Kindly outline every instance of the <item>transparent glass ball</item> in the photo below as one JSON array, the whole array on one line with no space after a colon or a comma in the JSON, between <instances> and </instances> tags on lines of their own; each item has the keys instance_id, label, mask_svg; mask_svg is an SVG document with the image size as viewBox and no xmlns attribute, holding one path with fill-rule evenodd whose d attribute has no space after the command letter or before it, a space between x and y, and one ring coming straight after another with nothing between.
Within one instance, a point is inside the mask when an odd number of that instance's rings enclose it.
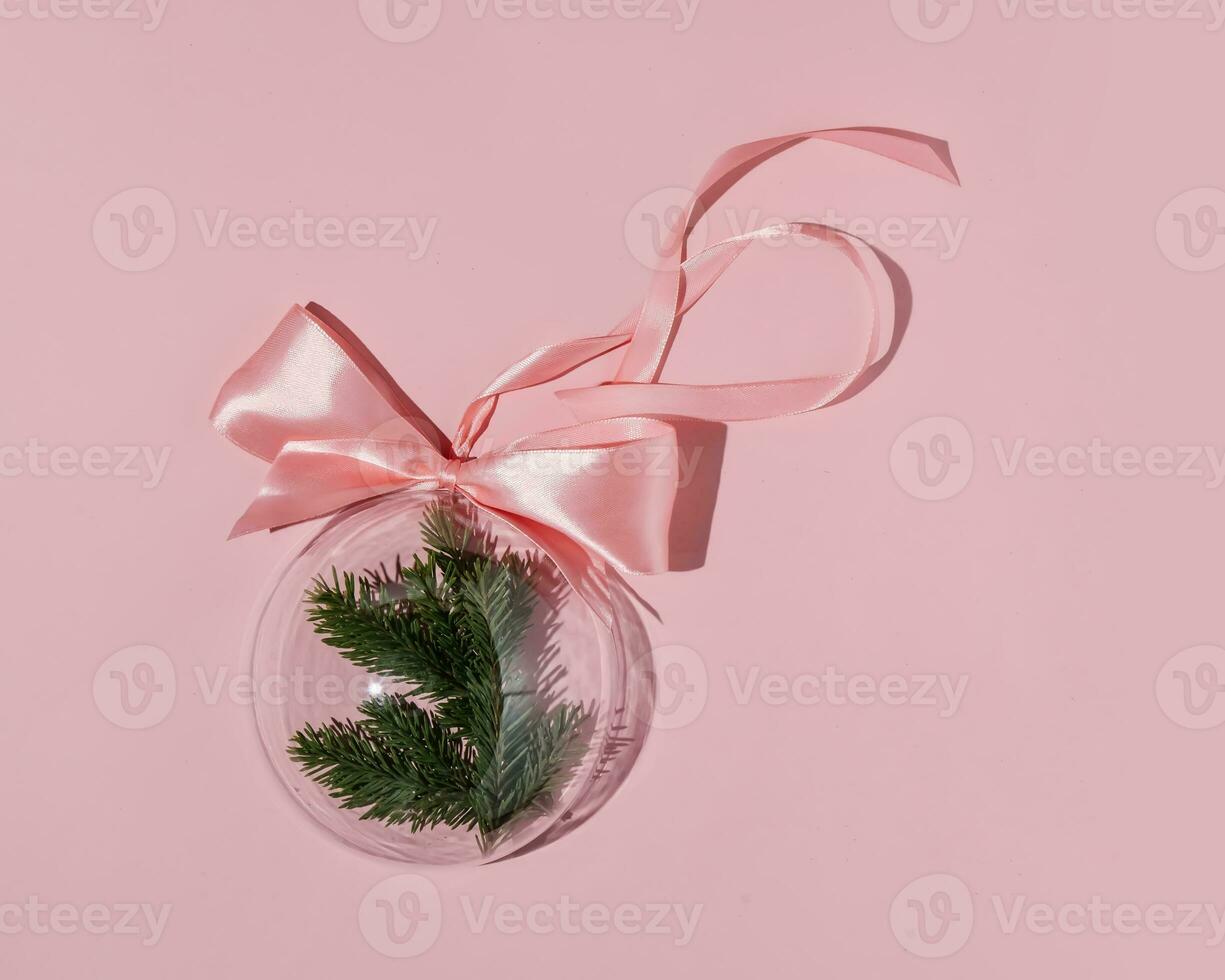
<instances>
[{"instance_id":1,"label":"transparent glass ball","mask_svg":"<svg viewBox=\"0 0 1225 980\"><path fill-rule=\"evenodd\" d=\"M630 602L621 595L611 629L598 619L533 541L454 493L397 492L345 511L330 521L285 567L255 627L253 659L256 722L267 756L283 784L312 817L345 842L374 855L422 864L483 863L547 841L587 818L615 788L636 754L648 713L629 678L629 664L647 651L646 636ZM449 564L453 580L423 562L430 547L422 528L427 518L459 532L463 558ZM346 600L346 573L369 584ZM441 664L424 684L419 675L432 657ZM446 624L427 621L442 608ZM377 647L375 666L361 658ZM424 584L437 573L433 592ZM339 782L324 783L330 771ZM351 625L360 614L361 632Z\"/></svg>"}]
</instances>

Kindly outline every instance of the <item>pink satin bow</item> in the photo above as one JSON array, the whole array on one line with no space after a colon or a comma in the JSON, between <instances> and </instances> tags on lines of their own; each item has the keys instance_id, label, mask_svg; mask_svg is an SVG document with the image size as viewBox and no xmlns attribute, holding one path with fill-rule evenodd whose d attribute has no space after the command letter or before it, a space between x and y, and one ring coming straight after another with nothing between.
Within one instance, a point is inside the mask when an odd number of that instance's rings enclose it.
<instances>
[{"instance_id":1,"label":"pink satin bow","mask_svg":"<svg viewBox=\"0 0 1225 980\"><path fill-rule=\"evenodd\" d=\"M709 169L680 222L671 228L643 305L607 334L540 347L504 371L468 406L452 444L414 406L357 338L317 308L293 307L258 351L223 385L211 417L218 430L244 449L272 463L258 496L235 526L232 536L299 523L389 492L409 488L454 490L521 530L549 554L580 595L607 621L609 615L601 561L625 572L654 573L668 568L668 530L678 482L676 435L667 416L722 421L757 419L812 410L835 400L882 352L881 270L875 253L860 240L828 226L806 223L776 225L721 241L682 263L684 241L700 214L735 178L767 156L805 140L818 139L854 146L956 183L944 143L901 131L860 128L809 132L748 143L727 151ZM811 237L832 245L850 261L869 289L870 315L856 369L847 372L775 381L703 386L659 383L658 378L680 319L752 242L781 236ZM569 427L531 435L482 456L472 453L502 395L546 383L624 345L626 351L612 383L557 393L583 422Z\"/></svg>"}]
</instances>

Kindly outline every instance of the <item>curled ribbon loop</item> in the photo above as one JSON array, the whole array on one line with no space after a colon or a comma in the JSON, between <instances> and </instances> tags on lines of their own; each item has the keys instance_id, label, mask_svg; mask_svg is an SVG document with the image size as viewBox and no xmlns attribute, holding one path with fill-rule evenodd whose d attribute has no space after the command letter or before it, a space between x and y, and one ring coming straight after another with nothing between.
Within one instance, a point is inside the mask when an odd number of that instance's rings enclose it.
<instances>
[{"instance_id":1,"label":"curled ribbon loop","mask_svg":"<svg viewBox=\"0 0 1225 980\"><path fill-rule=\"evenodd\" d=\"M711 166L684 211L684 220L671 225L643 305L624 318L609 334L570 340L538 348L505 370L469 405L454 441L465 452L470 451L486 428L501 395L557 380L587 362L624 347L626 352L611 382L591 388L564 390L556 393L580 419L628 414L667 414L718 422L761 419L810 411L836 399L887 349L880 335L888 289L881 285L887 278L874 251L858 239L835 228L809 222L775 225L720 241L682 263L683 246L698 218L742 175L765 158L811 139L855 147L955 184L959 182L945 142L893 129L865 127L812 131L745 143L726 152ZM711 386L659 384L658 379L680 318L694 306L747 248L755 242L784 236L801 237L827 242L850 261L868 288L870 324L861 365L849 374Z\"/></svg>"},{"instance_id":2,"label":"curled ribbon loop","mask_svg":"<svg viewBox=\"0 0 1225 980\"><path fill-rule=\"evenodd\" d=\"M788 147L814 138L856 147L956 183L944 143L896 130L859 128L813 131L744 144L724 153L707 172L679 224L670 231L643 304L607 334L542 346L506 369L469 405L451 442L423 415L358 339L318 307L293 307L262 346L223 386L210 417L218 429L240 447L272 464L257 497L237 523L231 536L302 522L387 493L410 488L456 492L513 525L546 551L578 592L607 623L610 617L604 564L625 572L654 573L668 568L668 531L679 479L676 432L662 417L683 417L719 421L757 419L813 410L840 396L881 353L883 271L873 250L851 235L817 223L778 224L721 241L682 262L683 246L699 214L749 167ZM709 385L663 384L658 379L680 319L752 243L780 236L815 239L833 247L850 262L865 283L870 297L870 325L852 371L767 382ZM581 420L577 425L527 436L489 453L472 453L503 395L547 383L619 348L626 351L610 383L557 393Z\"/></svg>"}]
</instances>

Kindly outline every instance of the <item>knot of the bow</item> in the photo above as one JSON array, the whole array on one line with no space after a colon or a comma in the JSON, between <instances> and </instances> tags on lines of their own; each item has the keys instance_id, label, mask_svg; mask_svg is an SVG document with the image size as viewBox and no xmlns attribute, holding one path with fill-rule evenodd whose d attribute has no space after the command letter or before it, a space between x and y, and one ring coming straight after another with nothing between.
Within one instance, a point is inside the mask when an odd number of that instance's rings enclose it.
<instances>
[{"instance_id":1,"label":"knot of the bow","mask_svg":"<svg viewBox=\"0 0 1225 980\"><path fill-rule=\"evenodd\" d=\"M444 491L454 491L457 487L461 468L468 462L468 458L450 458L445 460L438 477L439 488Z\"/></svg>"}]
</instances>

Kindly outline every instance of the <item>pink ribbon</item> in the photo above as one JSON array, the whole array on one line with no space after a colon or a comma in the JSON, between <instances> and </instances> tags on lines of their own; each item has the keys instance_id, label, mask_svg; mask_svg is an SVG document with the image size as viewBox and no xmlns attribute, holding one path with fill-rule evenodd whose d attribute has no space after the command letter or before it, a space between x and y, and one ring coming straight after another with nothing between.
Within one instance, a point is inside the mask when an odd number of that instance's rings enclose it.
<instances>
[{"instance_id":1,"label":"pink ribbon","mask_svg":"<svg viewBox=\"0 0 1225 980\"><path fill-rule=\"evenodd\" d=\"M210 417L218 429L240 447L272 463L259 493L230 536L299 523L387 493L409 488L453 490L519 529L550 555L576 590L606 622L610 617L602 562L628 573L656 573L668 568L668 531L678 483L677 438L667 416L720 421L756 419L809 411L834 401L888 346L882 343L882 270L873 250L854 237L822 224L778 224L724 240L682 262L684 244L701 211L761 159L811 138L850 145L957 183L945 143L897 130L859 128L809 132L739 145L718 158L701 182L681 222L671 228L643 305L607 334L540 347L505 370L468 406L452 443L424 416L355 336L317 307L293 307L258 351L224 384ZM827 243L848 259L868 287L869 321L854 369L846 372L774 381L713 385L664 384L657 380L681 318L752 242L779 237L804 237ZM582 421L576 425L524 437L500 449L475 456L473 451L503 394L544 384L623 346L626 352L611 383L557 393Z\"/></svg>"}]
</instances>

